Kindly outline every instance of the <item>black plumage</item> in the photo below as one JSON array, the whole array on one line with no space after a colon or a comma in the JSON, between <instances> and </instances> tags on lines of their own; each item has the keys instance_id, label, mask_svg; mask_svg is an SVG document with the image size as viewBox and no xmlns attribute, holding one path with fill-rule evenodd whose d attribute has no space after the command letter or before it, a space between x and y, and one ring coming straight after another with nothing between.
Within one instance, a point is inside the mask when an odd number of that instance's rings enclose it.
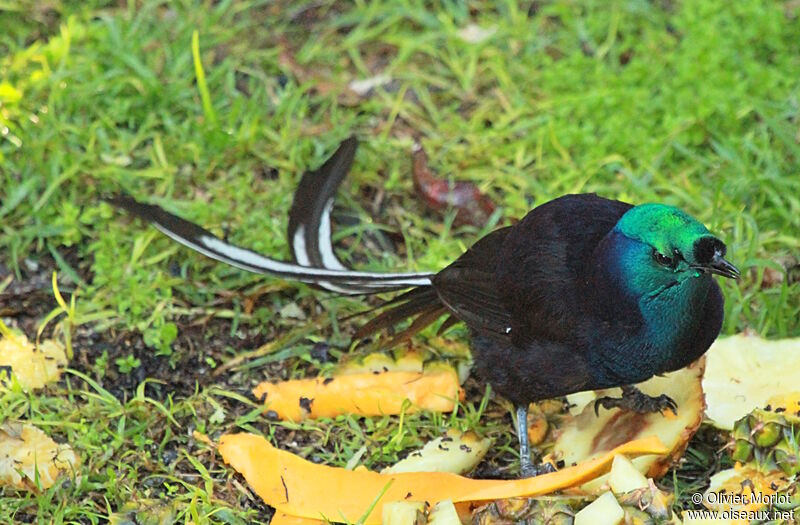
<instances>
[{"instance_id":1,"label":"black plumage","mask_svg":"<svg viewBox=\"0 0 800 525\"><path fill-rule=\"evenodd\" d=\"M363 338L410 319L409 324L389 341L389 345L402 343L446 314L443 329L461 320L470 328L475 371L500 394L516 404L522 470L527 476L536 472L528 458L526 416L531 402L581 391L623 386L623 398L603 398L595 405L650 411L676 408L670 398L645 396L631 385L690 364L707 350L721 329L723 310L722 293L710 274L738 278L738 270L724 259L725 245L694 219L675 208L654 203L637 206L591 194L567 195L536 207L519 222L486 235L451 264L436 274L410 273L380 274L350 270L335 257L329 238L333 192L351 164L356 145L353 139L344 142L332 158L316 171L304 176L290 214L289 235L296 264L286 263L228 244L204 229L152 205L141 204L124 195L109 201L147 220L174 239L213 258L250 271L297 279L335 292L353 294L412 288L384 305L381 312L356 331L355 338ZM314 179L321 189L314 192Z\"/></svg>"}]
</instances>

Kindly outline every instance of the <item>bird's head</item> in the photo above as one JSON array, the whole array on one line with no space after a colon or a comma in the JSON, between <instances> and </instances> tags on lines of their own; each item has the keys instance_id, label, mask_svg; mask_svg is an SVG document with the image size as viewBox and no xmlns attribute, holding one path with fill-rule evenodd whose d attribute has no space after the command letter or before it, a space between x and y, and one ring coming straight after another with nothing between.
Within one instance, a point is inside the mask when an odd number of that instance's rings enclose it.
<instances>
[{"instance_id":1,"label":"bird's head","mask_svg":"<svg viewBox=\"0 0 800 525\"><path fill-rule=\"evenodd\" d=\"M664 290L710 274L715 274L734 279L739 277L739 270L724 258L726 251L725 244L709 232L705 226L689 215L674 207L661 204L643 204L632 208L623 215L615 226L613 233L624 236L622 260L623 271L634 277L630 284L634 287L632 291L644 294L656 294Z\"/></svg>"}]
</instances>

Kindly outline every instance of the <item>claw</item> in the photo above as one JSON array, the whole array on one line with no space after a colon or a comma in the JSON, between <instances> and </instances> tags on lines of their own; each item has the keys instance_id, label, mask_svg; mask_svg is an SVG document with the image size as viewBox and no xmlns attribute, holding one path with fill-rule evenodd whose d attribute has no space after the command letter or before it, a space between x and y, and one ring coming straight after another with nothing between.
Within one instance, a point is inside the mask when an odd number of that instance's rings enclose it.
<instances>
[{"instance_id":1,"label":"claw","mask_svg":"<svg viewBox=\"0 0 800 525\"><path fill-rule=\"evenodd\" d=\"M557 468L551 463L547 462L534 465L533 464L523 465L521 468L521 478L526 478L535 477L543 474L547 474L557 472Z\"/></svg>"},{"instance_id":2,"label":"claw","mask_svg":"<svg viewBox=\"0 0 800 525\"><path fill-rule=\"evenodd\" d=\"M596 416L599 416L599 406L609 409L617 407L642 414L656 412L662 412L667 409L677 416L677 403L667 395L663 394L656 397L648 396L632 386L625 386L623 389L623 394L621 398L604 397L597 399L594 406Z\"/></svg>"},{"instance_id":3,"label":"claw","mask_svg":"<svg viewBox=\"0 0 800 525\"><path fill-rule=\"evenodd\" d=\"M599 398L595 401L594 406L594 410L596 417L599 417L599 407L602 406L606 409L605 402L607 400L613 399L608 397L602 397L604 398Z\"/></svg>"}]
</instances>

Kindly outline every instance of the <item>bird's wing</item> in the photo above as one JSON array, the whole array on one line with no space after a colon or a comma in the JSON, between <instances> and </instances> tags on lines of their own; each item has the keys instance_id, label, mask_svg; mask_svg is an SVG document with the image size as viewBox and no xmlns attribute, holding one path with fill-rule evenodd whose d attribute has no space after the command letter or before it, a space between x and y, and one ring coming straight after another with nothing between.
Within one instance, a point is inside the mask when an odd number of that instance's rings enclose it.
<instances>
[{"instance_id":1,"label":"bird's wing","mask_svg":"<svg viewBox=\"0 0 800 525\"><path fill-rule=\"evenodd\" d=\"M379 306L383 311L359 329L354 337L360 339L409 319L414 319L409 326L383 344L388 347L404 342L410 337L449 312L451 316L439 327L439 334L460 320L475 331L505 344L511 343L508 334L511 318L503 304L494 280L494 272L500 247L510 228L502 228L489 234L478 241L456 261L434 276L432 286L420 286Z\"/></svg>"},{"instance_id":2,"label":"bird's wing","mask_svg":"<svg viewBox=\"0 0 800 525\"><path fill-rule=\"evenodd\" d=\"M495 279L495 271L501 247L507 234L511 231L511 227L506 227L488 234L477 242L459 258L433 278L433 285L443 304L459 319L463 321L471 328L481 334L507 339L511 320L510 312L504 304Z\"/></svg>"},{"instance_id":3,"label":"bird's wing","mask_svg":"<svg viewBox=\"0 0 800 525\"><path fill-rule=\"evenodd\" d=\"M587 295L584 281L586 264L591 260L595 248L631 205L620 201L605 199L593 194L564 196L537 207L511 229L504 239L495 274L502 301L510 313L511 318L512 338L518 346L524 346L533 340L565 341L574 340L574 334L587 319Z\"/></svg>"}]
</instances>

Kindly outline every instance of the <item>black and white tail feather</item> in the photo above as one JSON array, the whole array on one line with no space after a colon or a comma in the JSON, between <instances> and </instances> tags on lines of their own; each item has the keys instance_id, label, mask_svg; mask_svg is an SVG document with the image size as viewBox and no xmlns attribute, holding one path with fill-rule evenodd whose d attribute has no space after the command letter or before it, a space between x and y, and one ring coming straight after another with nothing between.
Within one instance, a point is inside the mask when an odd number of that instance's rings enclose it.
<instances>
[{"instance_id":1,"label":"black and white tail feather","mask_svg":"<svg viewBox=\"0 0 800 525\"><path fill-rule=\"evenodd\" d=\"M391 306L361 327L355 334L355 338L363 338L381 330L390 329L396 324L406 319L413 318L411 325L393 337L389 344L394 345L405 341L447 312L432 285L433 273L382 273L358 271L348 267L336 257L331 240L331 216L336 190L352 165L357 147L357 140L353 136L343 142L334 154L317 170L304 174L297 188L289 214L288 237L292 250L294 262L281 261L229 243L196 224L183 219L155 205L142 203L125 194L105 199L110 203L149 222L160 231L174 240L213 259L253 273L266 274L299 281L333 292L346 295L373 294L414 288L382 304L378 309ZM458 319L451 317L440 327L440 332L456 323Z\"/></svg>"}]
</instances>

